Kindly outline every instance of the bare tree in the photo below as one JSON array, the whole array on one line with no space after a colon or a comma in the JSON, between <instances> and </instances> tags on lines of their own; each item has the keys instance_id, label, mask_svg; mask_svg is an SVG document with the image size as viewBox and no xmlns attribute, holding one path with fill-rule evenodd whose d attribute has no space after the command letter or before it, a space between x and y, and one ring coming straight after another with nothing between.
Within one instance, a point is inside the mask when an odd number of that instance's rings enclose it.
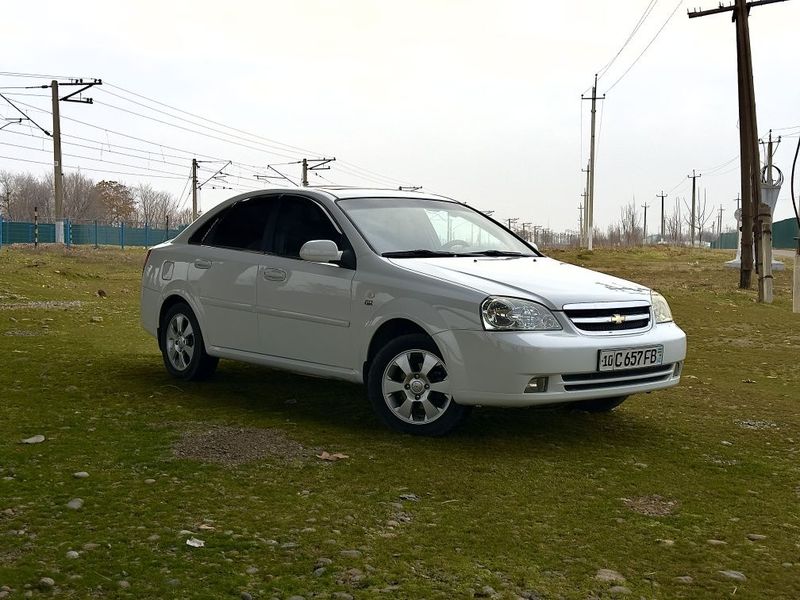
<instances>
[{"instance_id":1,"label":"bare tree","mask_svg":"<svg viewBox=\"0 0 800 600\"><path fill-rule=\"evenodd\" d=\"M695 209L694 222L692 222L691 215L691 207L685 199L684 202L684 206L688 214L684 218L684 222L690 227L690 239L693 241L695 237L695 233L699 233L699 238L698 242L702 244L702 232L703 228L711 217L711 213L708 213L707 202L703 199L702 205L698 199L695 205Z\"/></svg>"},{"instance_id":2,"label":"bare tree","mask_svg":"<svg viewBox=\"0 0 800 600\"><path fill-rule=\"evenodd\" d=\"M682 232L682 224L680 200L676 198L674 210L672 214L666 217L665 222L666 230L668 238L675 244L680 243L683 237Z\"/></svg>"},{"instance_id":3,"label":"bare tree","mask_svg":"<svg viewBox=\"0 0 800 600\"><path fill-rule=\"evenodd\" d=\"M620 226L623 244L630 246L640 244L643 238L643 232L640 225L640 221L635 202L634 200L620 209Z\"/></svg>"},{"instance_id":4,"label":"bare tree","mask_svg":"<svg viewBox=\"0 0 800 600\"><path fill-rule=\"evenodd\" d=\"M84 175L79 171L66 174L63 179L64 191L64 212L71 220L85 220L102 219L104 215L104 208L95 192L95 182Z\"/></svg>"},{"instance_id":5,"label":"bare tree","mask_svg":"<svg viewBox=\"0 0 800 600\"><path fill-rule=\"evenodd\" d=\"M174 224L177 222L178 212L178 202L176 198L167 192L156 190L149 184L139 184L133 191L136 202L138 220L140 225L162 226L168 221Z\"/></svg>"}]
</instances>

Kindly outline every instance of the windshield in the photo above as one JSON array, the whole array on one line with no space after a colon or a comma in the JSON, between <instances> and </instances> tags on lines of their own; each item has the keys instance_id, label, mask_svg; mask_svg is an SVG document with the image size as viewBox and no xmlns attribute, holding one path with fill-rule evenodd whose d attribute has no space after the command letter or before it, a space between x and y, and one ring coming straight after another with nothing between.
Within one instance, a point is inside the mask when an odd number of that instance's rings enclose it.
<instances>
[{"instance_id":1,"label":"windshield","mask_svg":"<svg viewBox=\"0 0 800 600\"><path fill-rule=\"evenodd\" d=\"M481 213L460 204L443 200L403 198L355 198L339 200L339 205L352 221L375 251L384 256L395 257L486 255L491 256L537 256L530 247Z\"/></svg>"}]
</instances>

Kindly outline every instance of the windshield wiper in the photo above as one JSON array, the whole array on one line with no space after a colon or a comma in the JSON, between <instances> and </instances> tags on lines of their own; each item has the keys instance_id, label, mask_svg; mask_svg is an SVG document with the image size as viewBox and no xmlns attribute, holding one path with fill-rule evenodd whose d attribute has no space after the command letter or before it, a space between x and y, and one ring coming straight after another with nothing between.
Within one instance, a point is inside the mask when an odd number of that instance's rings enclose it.
<instances>
[{"instance_id":1,"label":"windshield wiper","mask_svg":"<svg viewBox=\"0 0 800 600\"><path fill-rule=\"evenodd\" d=\"M490 250L483 250L485 251L471 252L465 254L472 256L509 257L517 257L536 256L531 254L524 254L520 252L514 251Z\"/></svg>"},{"instance_id":2,"label":"windshield wiper","mask_svg":"<svg viewBox=\"0 0 800 600\"><path fill-rule=\"evenodd\" d=\"M389 258L416 258L420 257L424 258L429 257L450 257L457 256L456 253L444 251L438 251L427 249L416 249L410 250L385 252L380 255Z\"/></svg>"}]
</instances>

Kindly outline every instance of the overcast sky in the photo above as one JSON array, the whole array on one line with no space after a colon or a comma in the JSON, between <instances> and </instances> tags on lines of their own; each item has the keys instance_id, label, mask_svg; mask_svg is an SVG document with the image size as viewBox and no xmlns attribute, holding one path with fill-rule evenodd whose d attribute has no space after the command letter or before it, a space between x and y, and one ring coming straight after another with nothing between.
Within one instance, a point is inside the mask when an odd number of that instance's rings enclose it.
<instances>
[{"instance_id":1,"label":"overcast sky","mask_svg":"<svg viewBox=\"0 0 800 600\"><path fill-rule=\"evenodd\" d=\"M616 54L648 5L650 0L494 1L340 1L182 2L35 1L3 3L4 30L0 42L0 68L5 71L91 77L261 136L339 159L323 177L340 184L371 184L354 177L353 165L468 202L475 207L557 229L576 228L588 149L589 103L580 100L595 74ZM596 224L604 226L619 216L619 207L633 199L657 207L656 192L669 192L668 205L691 190L687 175L693 168L707 173L697 181L715 207L724 204L726 223L732 223L738 184L738 149L735 31L729 13L688 20L685 2L668 22L677 0L658 0L646 21L600 81L599 92L608 96L598 107L599 143L596 176ZM288 160L283 157L205 137L126 113L111 105L195 128L112 95L148 102L105 84L92 92L96 105L61 103L61 115L182 150L164 153L186 158L157 158L157 147L65 119L62 133L156 152L151 162L65 145L64 152L188 175L189 155L184 150L259 166ZM788 2L754 8L750 19L759 131L797 126L777 133L792 134L778 149L776 163L788 176L800 126L800 79L796 75L797 28L800 23L800 2ZM49 143L19 134L36 132L28 126L11 126L0 132L0 141L49 150ZM0 155L49 162L49 154L0 144ZM251 186L253 171L229 167L228 186ZM133 172L131 168L65 157L65 165ZM46 166L0 159L0 169L46 171ZM201 195L205 209L235 192L205 189ZM152 184L179 194L186 183L181 179L151 179ZM35 84L46 80L1 76L0 87ZM781 194L776 219L792 214L787 184ZM10 96L15 100L49 110L48 97ZM610 90L666 21L663 31L632 69ZM25 109L50 130L49 114ZM134 184L147 177L104 175ZM0 117L14 117L13 108L0 106ZM7 90L2 92L47 94L49 90ZM297 178L297 165L278 167ZM303 152L282 150L281 154L301 158ZM650 212L651 232L658 217ZM85 171L95 179L104 173Z\"/></svg>"}]
</instances>

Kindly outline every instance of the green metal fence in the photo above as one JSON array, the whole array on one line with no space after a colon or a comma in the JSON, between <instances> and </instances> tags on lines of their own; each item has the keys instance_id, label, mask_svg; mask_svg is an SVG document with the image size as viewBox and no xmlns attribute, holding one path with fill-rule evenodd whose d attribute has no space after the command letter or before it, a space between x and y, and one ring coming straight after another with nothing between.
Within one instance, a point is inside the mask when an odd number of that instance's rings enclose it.
<instances>
[{"instance_id":1,"label":"green metal fence","mask_svg":"<svg viewBox=\"0 0 800 600\"><path fill-rule=\"evenodd\" d=\"M66 245L110 245L122 247L131 246L151 246L173 238L185 228L185 226L165 228L147 226L141 227L129 227L124 224L112 225L89 222L76 223L66 220L64 224L64 240ZM12 222L0 217L0 247L5 244L55 243L55 223Z\"/></svg>"},{"instance_id":2,"label":"green metal fence","mask_svg":"<svg viewBox=\"0 0 800 600\"><path fill-rule=\"evenodd\" d=\"M789 218L773 223L773 248L786 249L792 249L796 248L796 238L800 236L798 229L796 218ZM712 248L725 249L736 249L738 242L738 232L728 232L721 235L719 240L712 242Z\"/></svg>"}]
</instances>

